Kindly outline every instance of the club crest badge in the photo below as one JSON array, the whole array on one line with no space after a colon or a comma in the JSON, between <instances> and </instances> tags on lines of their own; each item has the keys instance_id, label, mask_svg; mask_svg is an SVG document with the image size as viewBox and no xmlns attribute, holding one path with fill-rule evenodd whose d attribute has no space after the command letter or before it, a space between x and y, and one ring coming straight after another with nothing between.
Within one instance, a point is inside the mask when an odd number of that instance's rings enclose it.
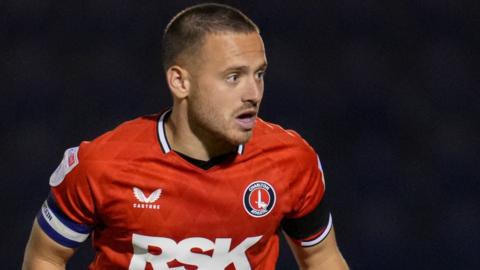
<instances>
[{"instance_id":1,"label":"club crest badge","mask_svg":"<svg viewBox=\"0 0 480 270\"><path fill-rule=\"evenodd\" d=\"M244 192L243 201L244 207L246 211L250 216L258 218L266 216L274 208L276 200L276 196L275 191L272 185L264 181L258 180L248 185Z\"/></svg>"}]
</instances>

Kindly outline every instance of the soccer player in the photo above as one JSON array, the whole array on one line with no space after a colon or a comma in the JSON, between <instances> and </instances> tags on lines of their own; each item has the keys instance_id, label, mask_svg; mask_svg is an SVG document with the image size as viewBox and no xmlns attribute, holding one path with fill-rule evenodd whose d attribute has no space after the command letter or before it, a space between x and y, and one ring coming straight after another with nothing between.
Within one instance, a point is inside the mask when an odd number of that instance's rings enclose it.
<instances>
[{"instance_id":1,"label":"soccer player","mask_svg":"<svg viewBox=\"0 0 480 270\"><path fill-rule=\"evenodd\" d=\"M257 116L264 89L264 76L267 65L264 46L257 25L235 8L217 4L203 4L188 8L174 17L166 28L163 39L163 64L167 82L173 98L173 105L159 114L141 117L124 123L94 140L66 150L62 161L50 178L51 191L36 217L25 253L23 269L63 269L77 247L91 235L96 255L89 269L197 269L204 270L237 269L274 270L279 252L279 232L283 231L301 269L349 269L337 247L331 217L325 198L325 186L322 168L316 153L298 134L262 120Z\"/></svg>"}]
</instances>

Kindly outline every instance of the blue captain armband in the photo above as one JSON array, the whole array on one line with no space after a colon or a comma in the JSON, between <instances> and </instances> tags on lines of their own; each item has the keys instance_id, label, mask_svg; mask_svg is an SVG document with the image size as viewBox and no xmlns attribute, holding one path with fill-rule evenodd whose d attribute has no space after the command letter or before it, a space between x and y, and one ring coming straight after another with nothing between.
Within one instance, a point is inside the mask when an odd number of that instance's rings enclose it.
<instances>
[{"instance_id":1,"label":"blue captain armband","mask_svg":"<svg viewBox=\"0 0 480 270\"><path fill-rule=\"evenodd\" d=\"M92 229L88 226L76 223L67 217L58 207L53 197L49 196L47 200L43 204L37 216L38 223L42 229L51 239L64 246L71 248L76 248L87 239Z\"/></svg>"}]
</instances>

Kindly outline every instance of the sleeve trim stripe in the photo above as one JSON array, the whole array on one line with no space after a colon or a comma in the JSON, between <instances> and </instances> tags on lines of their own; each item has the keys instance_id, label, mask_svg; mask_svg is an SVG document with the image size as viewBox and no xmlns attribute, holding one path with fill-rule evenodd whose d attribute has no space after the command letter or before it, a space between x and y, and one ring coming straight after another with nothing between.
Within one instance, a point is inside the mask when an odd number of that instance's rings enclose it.
<instances>
[{"instance_id":1,"label":"sleeve trim stripe","mask_svg":"<svg viewBox=\"0 0 480 270\"><path fill-rule=\"evenodd\" d=\"M88 238L89 234L87 233L80 233L73 230L66 226L61 220L57 218L56 214L51 210L46 201L42 206L41 210L41 214L39 214L39 218L44 220L46 224L48 224L50 228L60 235L62 237L68 240L80 243L84 241Z\"/></svg>"},{"instance_id":2,"label":"sleeve trim stripe","mask_svg":"<svg viewBox=\"0 0 480 270\"><path fill-rule=\"evenodd\" d=\"M73 231L80 234L88 234L91 232L91 228L88 226L76 223L69 219L58 207L54 199L51 194L46 201L47 206L49 209L61 223Z\"/></svg>"},{"instance_id":3,"label":"sleeve trim stripe","mask_svg":"<svg viewBox=\"0 0 480 270\"><path fill-rule=\"evenodd\" d=\"M306 247L312 246L317 244L324 240L326 238L330 231L333 225L331 213L329 216L328 224L325 230L317 237L312 240L308 241L301 241L301 246Z\"/></svg>"}]
</instances>

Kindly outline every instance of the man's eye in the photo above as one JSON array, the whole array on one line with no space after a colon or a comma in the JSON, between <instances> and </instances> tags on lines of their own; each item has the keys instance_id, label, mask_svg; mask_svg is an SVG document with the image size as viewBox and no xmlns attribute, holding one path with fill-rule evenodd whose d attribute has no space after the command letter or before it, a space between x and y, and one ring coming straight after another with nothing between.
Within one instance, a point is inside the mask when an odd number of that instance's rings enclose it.
<instances>
[{"instance_id":1,"label":"man's eye","mask_svg":"<svg viewBox=\"0 0 480 270\"><path fill-rule=\"evenodd\" d=\"M226 80L228 81L226 82L233 83L234 83L238 81L239 77L239 75L237 74L231 74L229 75L228 75Z\"/></svg>"},{"instance_id":2,"label":"man's eye","mask_svg":"<svg viewBox=\"0 0 480 270\"><path fill-rule=\"evenodd\" d=\"M256 73L256 78L260 80L264 78L265 74L265 71L260 71Z\"/></svg>"}]
</instances>

